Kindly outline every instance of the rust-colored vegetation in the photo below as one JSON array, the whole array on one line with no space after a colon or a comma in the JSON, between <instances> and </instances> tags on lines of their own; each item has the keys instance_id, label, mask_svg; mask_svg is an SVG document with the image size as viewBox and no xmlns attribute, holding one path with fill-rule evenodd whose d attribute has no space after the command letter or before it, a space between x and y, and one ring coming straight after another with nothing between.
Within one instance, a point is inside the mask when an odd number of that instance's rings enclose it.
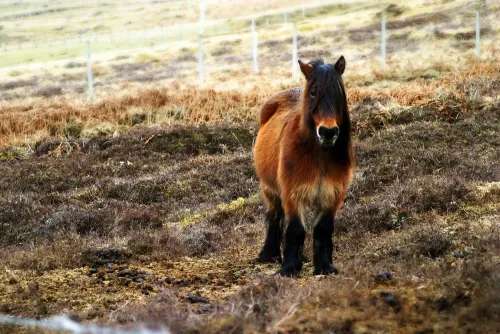
<instances>
[{"instance_id":1,"label":"rust-colored vegetation","mask_svg":"<svg viewBox=\"0 0 500 334\"><path fill-rule=\"evenodd\" d=\"M13 104L9 103L0 104L0 148L20 144L32 144L36 138L48 136L77 138L99 134L111 134L116 131L125 130L136 124L220 124L253 122L263 101L276 91L266 86L248 91L231 91L199 90L193 87L175 85L169 88L143 90L135 94L112 98L107 98L95 104L84 105L74 104L65 99L51 102L37 102ZM348 77L349 103L353 106L374 104L376 109L381 108L385 110L399 108L399 112L408 112L407 107L413 110L420 108L429 109L424 117L428 119L443 117L453 119L464 113L474 111L470 104L475 102L475 96L485 91L498 89L498 74L500 66L497 62L480 62L472 60L467 69L441 73L439 78L427 78L424 72L404 73L407 81L388 88L365 86L367 78L355 78L350 83ZM377 80L400 81L402 73L381 73L375 72L373 77ZM391 115L378 110L375 122L384 123L387 119L398 115ZM376 126L372 124L359 124L361 128ZM456 101L446 105L442 104L444 100ZM367 113L362 113L360 117L365 117Z\"/></svg>"}]
</instances>

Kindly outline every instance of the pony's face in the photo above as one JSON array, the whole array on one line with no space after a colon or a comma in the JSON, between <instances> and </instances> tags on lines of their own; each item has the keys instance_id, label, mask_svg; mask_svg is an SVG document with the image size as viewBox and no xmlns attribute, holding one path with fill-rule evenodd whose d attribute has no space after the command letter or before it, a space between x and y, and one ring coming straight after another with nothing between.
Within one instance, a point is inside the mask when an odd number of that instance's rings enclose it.
<instances>
[{"instance_id":1,"label":"pony's face","mask_svg":"<svg viewBox=\"0 0 500 334\"><path fill-rule=\"evenodd\" d=\"M305 120L307 125L316 136L321 147L326 148L334 146L340 134L342 120L342 116L347 107L345 92L342 80L342 75L345 68L345 60L343 56L333 65L326 64L321 60L316 60L309 63L305 64L299 60L300 67L307 80L304 92L304 105Z\"/></svg>"}]
</instances>

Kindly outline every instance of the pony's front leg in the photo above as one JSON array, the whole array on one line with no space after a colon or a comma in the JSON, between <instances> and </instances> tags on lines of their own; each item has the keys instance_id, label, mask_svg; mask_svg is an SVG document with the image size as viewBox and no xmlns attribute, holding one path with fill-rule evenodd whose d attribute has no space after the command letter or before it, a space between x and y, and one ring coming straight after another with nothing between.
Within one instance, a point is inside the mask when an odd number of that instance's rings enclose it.
<instances>
[{"instance_id":1,"label":"pony's front leg","mask_svg":"<svg viewBox=\"0 0 500 334\"><path fill-rule=\"evenodd\" d=\"M282 266L279 272L281 276L296 276L302 268L302 260L301 255L303 248L306 232L305 228L301 219L301 215L297 211L290 208L290 206L285 206L286 227L285 236L285 245L283 255L283 261Z\"/></svg>"},{"instance_id":2,"label":"pony's front leg","mask_svg":"<svg viewBox=\"0 0 500 334\"><path fill-rule=\"evenodd\" d=\"M316 220L313 233L314 271L314 275L319 275L321 274L326 275L339 272L333 265L332 259L333 247L333 242L332 240L334 228L334 213L329 209L328 211L321 213Z\"/></svg>"},{"instance_id":3,"label":"pony's front leg","mask_svg":"<svg viewBox=\"0 0 500 334\"><path fill-rule=\"evenodd\" d=\"M281 223L283 216L283 210L280 204L273 206L268 208L265 215L265 218L267 226L267 232L265 242L263 247L257 259L258 262L262 263L277 262L282 263L281 252L281 246L282 232Z\"/></svg>"}]
</instances>

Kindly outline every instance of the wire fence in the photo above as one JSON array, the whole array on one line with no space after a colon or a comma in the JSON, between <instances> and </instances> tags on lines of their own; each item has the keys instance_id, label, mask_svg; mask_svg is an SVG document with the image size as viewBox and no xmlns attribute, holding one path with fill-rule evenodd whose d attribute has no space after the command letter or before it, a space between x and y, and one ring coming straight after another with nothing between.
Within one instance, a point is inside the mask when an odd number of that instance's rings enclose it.
<instances>
[{"instance_id":1,"label":"wire fence","mask_svg":"<svg viewBox=\"0 0 500 334\"><path fill-rule=\"evenodd\" d=\"M293 23L301 24L299 22L321 15L330 6L334 6L332 2L324 2L310 6L305 6L271 14L258 13L249 17L237 17L231 20L214 20L206 21L205 17L206 7L205 0L200 0L199 22L186 22L172 26L160 25L155 27L140 29L125 29L100 32L88 28L82 29L77 33L69 33L56 37L52 34L30 37L23 37L16 34L4 32L0 34L0 50L7 52L13 52L21 50L30 50L47 47L62 47L67 48L78 47L87 43L98 44L102 43L109 47L116 46L122 47L129 46L152 46L173 43L181 41L192 42L197 40L199 35L209 38L222 35L230 35L248 33L266 27L273 29L278 25ZM476 10L476 30L480 30L479 10Z\"/></svg>"},{"instance_id":2,"label":"wire fence","mask_svg":"<svg viewBox=\"0 0 500 334\"><path fill-rule=\"evenodd\" d=\"M90 51L95 55L105 51L121 51L134 48L177 45L181 42L197 52L191 56L198 59L198 85L203 88L206 75L223 70L222 66L233 61L230 57L222 57L213 52L207 52L206 45L236 38L248 40L248 45L240 58L242 64L257 73L270 64L266 58L264 63L259 49L266 45L270 45L272 41L261 38L266 32L279 30L289 36L289 43L279 50L281 60L290 61L290 75L294 82L298 80L297 60L302 56L299 51L308 48L304 41L319 32L308 29L314 19L325 15L325 10L333 6L331 2L289 9L279 12L268 13L264 12L250 17L238 17L233 20L205 20L206 0L200 0L199 5L199 22L186 23L172 27L161 26L149 29L118 31L101 34L82 34L68 38L53 40L49 38L24 42L19 39L17 46L10 44L8 35L3 35L1 40L4 53L13 53L12 62L22 61L23 52L27 52L29 48L47 48L39 52L43 54L53 54L57 48L74 53L74 57L87 52L88 90L90 100L94 100L94 87ZM381 5L380 22L352 31L339 29L327 30L327 34L348 34L351 43L363 46L365 33L372 41L379 41L378 47L372 45L370 50L358 50L358 55L378 59L382 73L391 67L390 56L400 49L406 49L411 52L417 49L416 42L404 34L398 36L395 32L402 27L410 26L416 29L441 24L439 15L430 15L431 19L427 21L420 20L406 21L386 15L385 8ZM454 35L455 48L474 50L477 57L481 56L481 39L484 28L481 23L480 6L472 7L466 21L461 23L473 31L473 36L467 33ZM439 51L439 43L449 40L451 36L435 28L434 35L429 38L435 39L435 49ZM344 53L343 45L335 45L335 53ZM302 30L306 26L307 34ZM487 28L490 33L495 30Z\"/></svg>"},{"instance_id":3,"label":"wire fence","mask_svg":"<svg viewBox=\"0 0 500 334\"><path fill-rule=\"evenodd\" d=\"M159 330L152 330L144 327L133 329L122 329L114 327L108 327L89 324L81 324L76 322L65 316L58 316L46 319L40 320L28 318L23 318L0 315L0 324L20 326L31 328L49 330L53 332L68 332L78 334L170 334L170 331L166 328L162 328ZM0 331L2 331L1 325L0 326Z\"/></svg>"}]
</instances>

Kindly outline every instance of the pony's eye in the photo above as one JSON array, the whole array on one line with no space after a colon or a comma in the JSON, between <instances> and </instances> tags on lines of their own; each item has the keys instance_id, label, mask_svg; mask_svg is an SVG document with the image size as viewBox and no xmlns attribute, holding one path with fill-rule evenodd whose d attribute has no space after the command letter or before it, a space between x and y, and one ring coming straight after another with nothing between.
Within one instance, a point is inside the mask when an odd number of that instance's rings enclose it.
<instances>
[{"instance_id":1,"label":"pony's eye","mask_svg":"<svg viewBox=\"0 0 500 334\"><path fill-rule=\"evenodd\" d=\"M310 96L311 98L315 98L317 94L316 89L317 88L313 87L312 88L310 91Z\"/></svg>"}]
</instances>

